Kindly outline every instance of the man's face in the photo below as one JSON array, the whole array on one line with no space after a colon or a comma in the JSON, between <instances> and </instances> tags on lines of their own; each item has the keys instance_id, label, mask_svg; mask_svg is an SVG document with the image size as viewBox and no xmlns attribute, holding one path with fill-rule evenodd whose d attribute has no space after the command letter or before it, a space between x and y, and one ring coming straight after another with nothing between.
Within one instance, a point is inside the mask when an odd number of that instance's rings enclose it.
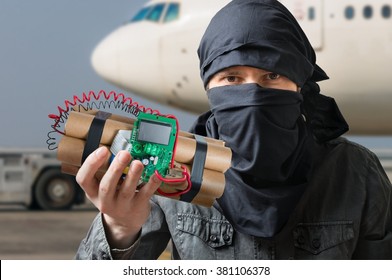
<instances>
[{"instance_id":1,"label":"man's face","mask_svg":"<svg viewBox=\"0 0 392 280\"><path fill-rule=\"evenodd\" d=\"M293 82L286 77L275 73L258 68L247 66L234 66L225 69L215 74L210 80L208 84L209 89L216 87L231 85L237 85L249 83L256 83L262 87L267 88L280 89L285 90L298 91L298 86Z\"/></svg>"}]
</instances>

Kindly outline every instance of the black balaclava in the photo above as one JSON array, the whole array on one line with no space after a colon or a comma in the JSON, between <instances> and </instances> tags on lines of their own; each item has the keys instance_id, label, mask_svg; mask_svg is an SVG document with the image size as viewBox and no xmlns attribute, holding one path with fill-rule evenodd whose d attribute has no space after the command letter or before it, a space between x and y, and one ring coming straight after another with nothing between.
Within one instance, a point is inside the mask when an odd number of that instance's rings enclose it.
<instances>
[{"instance_id":1,"label":"black balaclava","mask_svg":"<svg viewBox=\"0 0 392 280\"><path fill-rule=\"evenodd\" d=\"M260 237L272 237L283 227L298 202L307 185L312 163L311 149L313 141L322 142L336 137L347 131L347 125L341 115L333 99L320 95L316 82L328 78L324 71L315 64L315 53L306 36L291 13L279 1L269 0L234 0L217 13L211 21L202 39L198 50L201 75L205 87L214 74L228 67L242 65L256 67L286 76L302 88L301 94L292 91L263 88L256 84L247 84L212 88L207 92L211 110L200 117L193 132L224 140L233 152L232 167L225 173L226 181L225 191L218 203L224 214L238 231ZM306 123L302 114L306 116Z\"/></svg>"},{"instance_id":2,"label":"black balaclava","mask_svg":"<svg viewBox=\"0 0 392 280\"><path fill-rule=\"evenodd\" d=\"M324 71L315 64L316 59L314 51L306 36L293 16L284 6L277 1L271 0L262 0L256 1L248 0L238 1L234 0L216 14L210 23L201 41L198 52L200 60L200 66L201 76L205 86L215 73L225 68L235 65L244 65L260 68L278 73L287 77L301 88L310 77L314 81L321 81L329 78Z\"/></svg>"}]
</instances>

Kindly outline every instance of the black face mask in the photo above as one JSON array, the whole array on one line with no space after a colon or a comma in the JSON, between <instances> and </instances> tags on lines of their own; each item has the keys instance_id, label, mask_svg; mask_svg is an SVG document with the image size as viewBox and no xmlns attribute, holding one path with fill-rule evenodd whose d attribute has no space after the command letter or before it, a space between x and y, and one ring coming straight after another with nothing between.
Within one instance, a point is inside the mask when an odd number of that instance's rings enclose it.
<instances>
[{"instance_id":1,"label":"black face mask","mask_svg":"<svg viewBox=\"0 0 392 280\"><path fill-rule=\"evenodd\" d=\"M304 99L302 111L308 121L311 132L318 142L324 142L335 138L348 131L348 126L333 99L319 94L320 90L316 82L328 79L327 75L316 63L316 55L307 37L294 17L278 0L232 0L213 17L203 36L198 49L198 53L200 60L200 73L205 87L213 75L224 69L234 66L249 66L266 70L283 75L301 87Z\"/></svg>"},{"instance_id":2,"label":"black face mask","mask_svg":"<svg viewBox=\"0 0 392 280\"><path fill-rule=\"evenodd\" d=\"M285 223L303 193L307 180L307 175L310 169L310 158L307 148L308 134L301 113L302 96L297 92L282 90L262 88L256 84L245 84L234 86L226 86L213 88L208 91L208 96L212 113L206 124L207 136L222 139L233 151L232 166L225 174L226 178L226 188L224 194L218 201L225 215L238 231L257 236L268 237L275 235Z\"/></svg>"},{"instance_id":3,"label":"black face mask","mask_svg":"<svg viewBox=\"0 0 392 280\"><path fill-rule=\"evenodd\" d=\"M316 82L328 79L327 75L316 63L316 55L307 37L294 17L278 0L232 0L214 16L201 40L198 52L200 60L200 73L205 87L215 74L224 69L234 66L249 66L277 73L286 77L302 88L301 94L289 91L262 88L254 84L221 87L208 90L211 112L200 116L199 121L194 127L195 133L224 140L233 152L232 166L226 173L226 186L224 194L218 201L225 215L238 231L261 237L269 237L274 235L282 228L298 202L306 186L312 163L312 151L314 142L324 142L337 137L349 129L333 99L320 95ZM301 115L301 109L307 120L306 124Z\"/></svg>"}]
</instances>

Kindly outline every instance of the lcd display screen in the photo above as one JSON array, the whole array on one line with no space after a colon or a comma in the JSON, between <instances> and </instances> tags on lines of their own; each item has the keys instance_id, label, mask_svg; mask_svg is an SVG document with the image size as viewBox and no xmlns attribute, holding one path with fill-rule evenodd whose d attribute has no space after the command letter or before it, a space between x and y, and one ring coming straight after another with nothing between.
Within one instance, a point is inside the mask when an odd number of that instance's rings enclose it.
<instances>
[{"instance_id":1,"label":"lcd display screen","mask_svg":"<svg viewBox=\"0 0 392 280\"><path fill-rule=\"evenodd\" d=\"M172 128L170 124L154 122L142 120L140 123L138 137L138 141L149 142L163 145L167 145L169 144L170 136Z\"/></svg>"}]
</instances>

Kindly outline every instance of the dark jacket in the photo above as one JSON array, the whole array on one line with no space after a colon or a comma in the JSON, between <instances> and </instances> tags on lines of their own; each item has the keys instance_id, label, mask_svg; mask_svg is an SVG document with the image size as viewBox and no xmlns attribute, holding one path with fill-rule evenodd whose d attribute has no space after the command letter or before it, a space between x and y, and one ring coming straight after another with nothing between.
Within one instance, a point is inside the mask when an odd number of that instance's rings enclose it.
<instances>
[{"instance_id":1,"label":"dark jacket","mask_svg":"<svg viewBox=\"0 0 392 280\"><path fill-rule=\"evenodd\" d=\"M307 189L283 229L273 238L260 238L242 234L234 229L217 207L207 208L158 196L152 197L152 211L149 219L143 228L140 237L132 247L124 250L111 249L106 240L100 214L95 220L87 236L80 245L76 258L85 259L109 259L113 258L148 259L157 259L165 248L169 240L172 239L172 258L177 259L392 259L392 186L376 156L365 148L342 138L317 146L315 166Z\"/></svg>"}]
</instances>

